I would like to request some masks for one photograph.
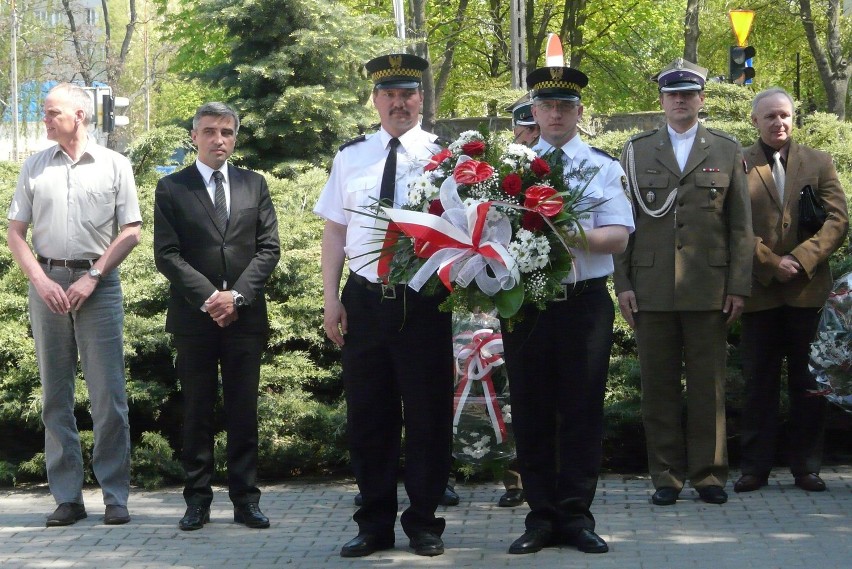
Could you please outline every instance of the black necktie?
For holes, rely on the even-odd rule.
[[[396,176],[397,154],[397,148],[401,142],[396,138],[390,138],[388,155],[385,164],[380,189],[380,202],[387,207],[392,207],[394,202]]]
[[[212,174],[215,181],[215,187],[214,208],[219,223],[220,229],[224,232],[227,227],[228,221],[228,217],[227,206],[223,182],[224,178],[223,174],[219,171],[216,171]]]

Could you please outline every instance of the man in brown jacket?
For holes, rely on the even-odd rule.
[[[725,420],[726,327],[738,318],[750,289],[753,242],[750,206],[740,146],[730,135],[706,128],[698,122],[707,70],[680,58],[656,76],[667,126],[632,137],[626,145],[621,159],[630,187],[636,226],[625,253],[615,256],[614,282],[622,315],[636,332],[642,384],[642,407],[650,473],[656,490],[651,501],[657,505],[674,505],[687,479],[706,503],[722,504],[728,500],[724,489],[728,473]],[[682,425],[682,368],[686,377],[687,425]]]
[[[824,491],[826,486],[819,476],[822,450],[825,398],[814,394],[816,384],[808,368],[809,346],[815,335],[822,307],[833,285],[828,258],[846,239],[848,228],[847,204],[831,156],[823,152],[802,146],[790,138],[793,127],[794,107],[792,97],[779,87],[757,93],[752,103],[752,121],[759,133],[759,141],[745,150],[755,238],[752,296],[746,301],[742,332],[743,369],[746,383],[746,395],[742,431],[742,477],[733,485],[736,492],[754,491],[766,484],[775,456],[782,363],[787,360],[790,421],[788,438],[789,465],[797,486],[809,491]],[[814,234],[799,227],[799,205],[802,189],[810,185],[828,215],[824,225]]]

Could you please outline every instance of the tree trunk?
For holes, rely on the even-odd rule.
[[[430,62],[430,65],[424,73],[422,83],[424,98],[422,113],[422,126],[424,130],[431,131],[434,126],[436,110],[434,74],[429,55],[429,49],[427,39],[427,26],[425,9],[427,0],[411,0],[413,31],[413,35],[415,39],[415,53]]]
[[[825,34],[825,49],[819,42],[812,14],[811,0],[800,0],[800,16],[812,55],[816,63],[819,74],[827,95],[828,111],[834,113],[840,121],[845,119],[846,97],[849,81],[848,55],[844,55],[842,48],[842,40],[839,26],[840,0],[829,0],[827,11],[827,28]]]
[[[583,52],[583,26],[586,20],[585,11],[587,0],[566,0],[562,24],[560,30],[560,38],[563,42],[563,46],[567,43],[569,49],[568,59],[566,64],[574,68],[578,69],[582,66]]]
[[[687,4],[684,23],[684,47],[683,58],[688,61],[698,64],[698,43],[700,34],[699,23],[699,0],[687,0]]]

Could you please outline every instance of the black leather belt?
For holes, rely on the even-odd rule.
[[[604,276],[580,281],[573,283],[562,283],[562,293],[552,300],[552,302],[560,302],[602,288],[606,288],[606,284],[608,277]]]
[[[379,293],[384,299],[396,299],[402,297],[406,284],[389,285],[373,282],[362,276],[350,271],[349,280],[350,281],[370,291]]]
[[[49,266],[57,266],[75,269],[90,269],[98,259],[90,259],[92,260],[84,259],[76,260],[54,259],[47,258],[37,254],[37,259],[39,263],[46,264]]]

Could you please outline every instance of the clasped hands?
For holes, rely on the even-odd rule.
[[[235,306],[233,295],[228,291],[216,291],[205,303],[205,308],[207,312],[216,323],[221,327],[226,327],[237,320],[239,316],[238,312]]]

